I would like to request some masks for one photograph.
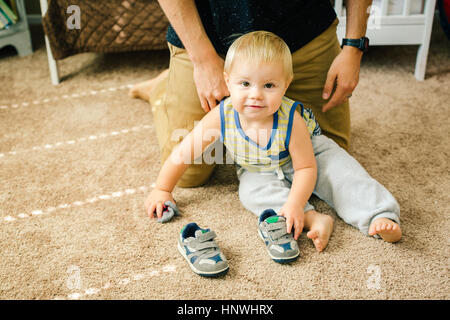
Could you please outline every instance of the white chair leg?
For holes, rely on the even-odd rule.
[[[53,57],[50,46],[49,41],[47,36],[45,36],[45,40],[47,52],[49,66],[51,81],[53,85],[58,85],[60,82],[59,76],[59,72],[57,62]]]
[[[419,47],[416,60],[415,72],[414,74],[415,78],[419,81],[423,81],[425,78],[426,66],[427,62],[428,46],[427,46],[423,44],[419,46]]]
[[[51,81],[53,85],[57,85],[60,83],[58,67],[57,62],[54,58],[52,54],[49,42],[47,35],[45,35],[45,40],[48,59],[50,73]],[[46,12],[47,12],[48,7],[47,0],[40,0],[41,9],[42,17],[44,17]]]
[[[425,26],[422,44],[419,47],[416,60],[415,74],[415,78],[420,81],[423,81],[425,78],[426,67],[429,48],[430,41],[435,9],[436,0],[426,0],[426,6],[424,10],[425,20]]]

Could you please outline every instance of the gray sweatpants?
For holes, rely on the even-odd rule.
[[[345,222],[357,228],[367,236],[370,224],[374,219],[384,217],[392,220],[399,224],[400,209],[398,203],[389,191],[369,175],[365,169],[349,154],[332,140],[324,135],[312,136],[312,143],[318,168],[317,181],[313,193],[332,207]],[[258,216],[266,209],[271,208],[278,212],[287,201],[294,173],[291,160],[277,171],[266,173],[251,172],[239,166],[237,174],[240,182],[239,187],[239,197],[244,207]],[[311,204],[307,202],[304,212],[315,209]]]

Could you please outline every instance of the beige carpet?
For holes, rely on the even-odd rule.
[[[50,84],[46,53],[40,28],[33,28],[35,54],[21,59],[9,48],[0,50],[0,299],[450,299],[449,267],[450,135],[450,46],[439,26],[435,24],[429,56],[426,81],[418,83],[413,76],[417,46],[391,47],[374,47],[364,58],[359,85],[352,98],[352,154],[381,182],[393,193],[400,203],[403,238],[398,244],[389,244],[364,235],[338,218],[333,210],[319,200],[314,201],[318,208],[335,219],[335,228],[326,252],[318,254],[304,232],[300,238],[301,258],[291,265],[279,265],[270,260],[256,231],[257,218],[242,207],[237,196],[237,181],[232,166],[219,166],[211,181],[203,187],[192,189],[176,189],[175,194],[183,215],[165,226],[149,220],[143,210],[144,198],[157,175],[160,166],[151,108],[147,102],[127,98],[128,85],[153,77],[168,64],[168,51],[115,54],[81,54],[62,61],[60,65],[63,81],[58,87]],[[193,221],[216,230],[218,242],[229,259],[230,271],[224,278],[210,280],[194,275],[176,249],[176,238],[182,226]]]

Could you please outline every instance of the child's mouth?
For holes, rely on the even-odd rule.
[[[254,108],[263,108],[263,106],[251,105],[247,105],[247,107]]]

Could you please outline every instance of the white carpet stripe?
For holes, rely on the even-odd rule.
[[[66,209],[73,207],[81,207],[87,204],[93,203],[102,200],[108,200],[134,194],[138,191],[145,192],[149,191],[149,187],[145,186],[141,186],[137,188],[129,188],[122,191],[117,191],[110,194],[105,194],[87,198],[86,200],[78,200],[71,203],[65,203],[54,206],[49,207],[45,209],[36,209],[32,210],[28,213],[22,212],[14,216],[10,215],[3,218],[3,221],[8,223],[16,221],[19,219],[23,220],[24,219],[43,215],[47,215],[54,212]],[[154,187],[153,183],[150,187]]]
[[[76,140],[70,140],[62,142],[57,142],[53,144],[48,143],[42,146],[34,146],[30,148],[21,150],[17,150],[6,152],[0,153],[0,158],[3,158],[8,155],[13,156],[18,154],[32,151],[36,151],[47,150],[66,145],[74,145],[78,142],[82,142],[89,141],[115,136],[122,134],[126,134],[132,132],[138,132],[150,129],[154,127],[151,125],[143,125],[139,126],[136,126],[128,129],[124,129],[107,133],[103,133],[96,135],[90,135],[86,137],[79,138]]]
[[[134,282],[146,280],[158,276],[161,272],[168,273],[172,273],[176,272],[176,266],[170,264],[162,267],[160,270],[150,269],[147,270],[142,273],[138,273],[131,275],[127,277],[116,280],[110,280],[105,283],[102,287],[98,288],[94,287],[90,287],[84,290],[85,291],[73,292],[65,296],[59,296],[54,298],[54,300],[63,300],[67,299],[72,300],[76,300],[95,295],[99,294],[101,291],[110,289],[116,287],[123,287],[128,285]]]
[[[74,93],[70,95],[65,94],[59,97],[57,96],[50,98],[44,98],[41,100],[35,100],[31,102],[27,102],[13,103],[9,105],[5,104],[0,106],[0,110],[15,109],[22,107],[27,107],[31,104],[36,105],[45,104],[51,101],[58,101],[59,99],[76,98],[84,97],[92,95],[96,95],[98,93],[115,92],[121,90],[132,88],[135,85],[131,84],[124,85],[117,87],[111,87],[106,89],[94,90],[87,92]]]

